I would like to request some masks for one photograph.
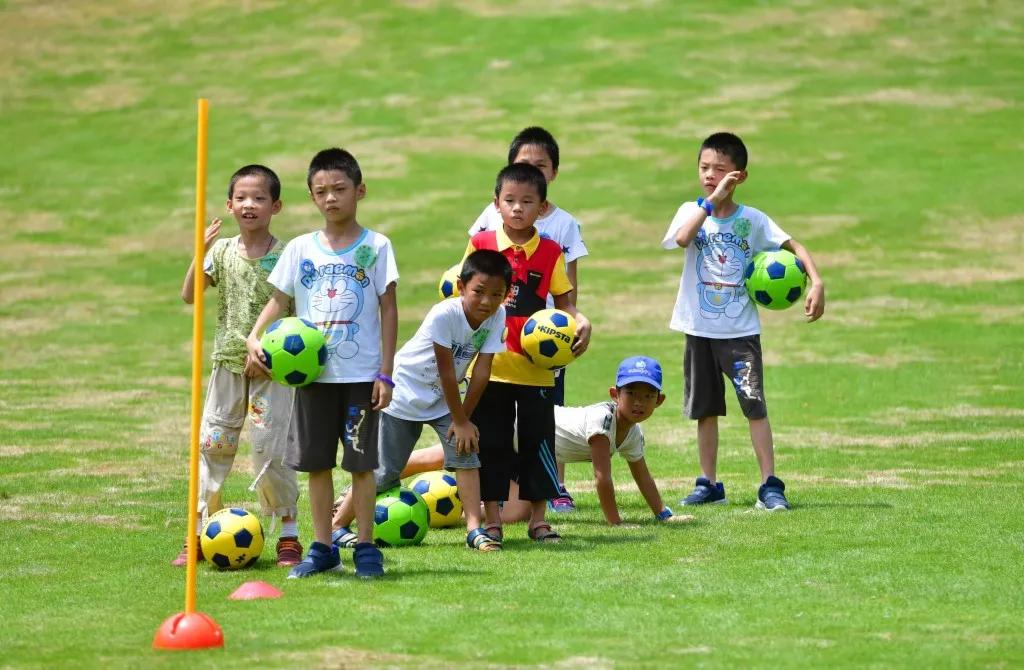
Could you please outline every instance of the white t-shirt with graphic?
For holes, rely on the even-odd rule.
[[[396,354],[394,376],[395,386],[390,404],[384,411],[393,416],[410,421],[430,421],[450,413],[444,398],[434,347],[434,342],[452,350],[456,380],[461,381],[477,353],[494,354],[507,350],[502,337],[506,319],[504,307],[499,307],[496,313],[487,319],[475,331],[470,325],[465,315],[461,298],[456,297],[445,300],[433,306],[414,335]]]
[[[581,224],[570,214],[552,203],[549,211],[543,218],[539,218],[535,224],[540,237],[553,240],[561,246],[566,265],[571,262],[588,255],[588,251],[582,239]],[[501,229],[503,221],[497,208],[492,202],[482,212],[468,231],[470,237],[479,232]],[[551,308],[555,304],[550,294],[547,298],[547,307]]]
[[[326,368],[317,381],[328,383],[348,383],[373,381],[381,368],[381,336],[379,297],[399,276],[390,240],[384,235],[365,229],[359,238],[346,249],[332,251],[320,231],[300,236],[289,242],[268,279],[271,284],[295,300],[296,316],[314,322],[324,334],[328,350]]]
[[[556,436],[555,443],[556,459],[560,462],[580,462],[592,460],[589,441],[593,436],[602,435],[607,437],[613,454],[617,453],[628,462],[635,462],[643,459],[645,442],[643,433],[639,424],[634,424],[620,444],[616,445],[615,402],[605,401],[582,407],[555,407],[555,416]]]
[[[744,274],[748,263],[758,252],[776,250],[790,238],[773,220],[761,211],[749,206],[739,205],[733,215],[725,219],[707,217],[696,237],[685,249],[685,261],[670,328],[693,335],[719,339],[742,337],[761,333],[756,306],[750,301],[744,285]],[[680,206],[662,241],[663,249],[678,249],[675,237],[685,219],[700,207],[692,200]]]

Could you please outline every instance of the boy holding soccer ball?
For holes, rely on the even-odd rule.
[[[744,270],[752,257],[762,251],[784,247],[804,263],[811,284],[805,300],[805,316],[810,323],[821,317],[825,306],[824,285],[808,250],[780,229],[771,218],[753,207],[736,203],[733,198],[736,187],[747,179],[747,151],[739,136],[723,132],[710,135],[699,148],[698,173],[704,196],[679,207],[662,241],[663,249],[686,248],[685,262],[670,328],[686,333],[684,361],[685,389],[684,405],[687,417],[697,420],[698,445],[701,474],[692,493],[681,501],[683,505],[726,504],[724,484],[716,480],[718,441],[718,417],[726,414],[723,374],[729,377],[749,426],[751,440],[762,474],[756,507],[771,511],[789,510],[784,484],[775,474],[773,439],[764,396],[759,317],[743,286]]]
[[[336,466],[339,441],[343,444],[342,467],[352,474],[352,495],[360,532],[353,556],[357,577],[371,578],[383,575],[383,557],[372,541],[375,492],[372,471],[377,467],[378,413],[389,404],[394,383],[391,377],[397,333],[396,283],[399,276],[389,238],[361,226],[357,220],[357,205],[367,192],[357,160],[348,152],[334,147],[320,152],[310,162],[307,179],[310,195],[325,221],[322,229],[296,238],[288,244],[268,281],[276,288],[252,329],[246,342],[251,363],[266,369],[260,338],[265,328],[280,316],[294,297],[297,316],[316,324],[324,334],[328,352],[325,370],[315,382],[296,389],[287,464],[296,470],[309,473],[309,496],[315,538],[305,559],[292,569],[288,578],[299,578],[341,569],[339,550],[331,543],[332,470]]]
[[[561,248],[556,242],[540,236],[535,224],[547,211],[547,181],[541,170],[527,163],[516,163],[503,168],[497,177],[494,202],[502,218],[502,225],[498,230],[478,232],[469,240],[467,255],[478,249],[492,249],[504,255],[512,267],[512,282],[505,306],[508,350],[495,356],[490,371],[490,379],[471,418],[480,431],[481,493],[487,516],[487,535],[499,542],[503,539],[499,502],[509,499],[509,480],[515,475],[519,483],[519,498],[531,502],[531,515],[528,534],[531,539],[543,542],[559,541],[559,536],[544,519],[547,501],[558,495],[559,485],[554,456],[554,405],[551,393],[555,383],[553,371],[533,365],[522,352],[519,333],[531,315],[544,308],[548,294],[553,295],[555,307],[571,314],[578,322],[573,350],[578,357],[588,346],[591,328],[589,320],[577,311],[570,298],[572,286],[567,276]],[[513,447],[513,435],[518,432],[518,453]]]
[[[379,446],[379,465],[375,473],[377,491],[381,492],[400,485],[400,474],[407,464],[425,423],[433,428],[443,445],[443,467],[454,471],[467,525],[466,543],[470,548],[485,551],[498,550],[502,547],[481,528],[479,466],[479,431],[470,418],[489,379],[492,359],[506,348],[503,339],[506,318],[503,304],[511,284],[512,269],[505,257],[495,250],[477,250],[466,257],[457,281],[460,296],[446,299],[431,308],[417,332],[397,353],[394,377],[396,384],[391,404],[381,414]],[[352,496],[345,496],[334,517],[334,543],[343,546],[356,539],[348,527],[352,520]],[[464,398],[460,399],[459,384],[473,362],[474,372]]]
[[[215,218],[204,234],[207,250],[203,265],[204,285],[218,287],[220,295],[217,326],[212,357],[213,365],[200,429],[199,511],[204,517],[222,508],[220,492],[236,456],[241,429],[248,416],[255,484],[264,514],[282,518],[282,532],[276,548],[279,567],[297,565],[302,555],[296,523],[298,492],[296,473],[283,463],[292,403],[292,389],[274,383],[246,358],[245,338],[274,288],[267,280],[285,245],[270,232],[271,218],[281,210],[279,177],[263,165],[248,165],[235,172],[229,183],[227,207],[239,226],[238,236],[217,240],[223,221]],[[195,264],[189,264],[180,296],[189,305],[194,301]],[[187,564],[186,548],[171,564],[179,566]]]

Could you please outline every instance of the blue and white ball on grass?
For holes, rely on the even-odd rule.
[[[424,538],[429,528],[429,513],[426,503],[420,495],[405,487],[397,487],[378,494],[375,507],[373,537],[376,543],[382,546],[398,547],[419,544]]]
[[[296,317],[286,317],[271,324],[264,333],[261,342],[266,366],[270,371],[273,380],[284,385],[295,387],[304,386],[316,380],[325,369],[328,353],[324,336],[312,322]]]
[[[450,473],[439,471],[420,474],[409,483],[410,489],[421,496],[428,508],[429,516],[429,527],[434,528],[445,528],[460,524],[463,508],[457,487],[456,478]]]
[[[561,369],[576,359],[572,351],[577,325],[575,319],[565,311],[554,309],[544,309],[533,314],[523,326],[520,338],[521,348],[528,359],[536,366],[550,370]]]
[[[257,516],[242,508],[225,508],[210,516],[199,535],[203,556],[213,565],[222,570],[234,570],[249,567],[257,561],[264,545],[265,540],[261,522]]]
[[[746,289],[750,298],[758,305],[773,310],[781,310],[789,307],[800,299],[806,289],[807,277],[803,263],[792,253],[783,249],[775,251],[761,252],[754,256],[747,266],[744,276]]]

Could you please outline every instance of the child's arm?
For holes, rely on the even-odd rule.
[[[575,341],[573,345],[573,352],[576,357],[581,356],[586,350],[589,345],[592,327],[589,319],[577,310],[571,299],[571,292],[553,297],[555,307],[568,313],[573,316],[577,324],[577,328],[575,334]]]
[[[281,314],[286,312],[292,298],[280,290],[275,288],[274,293],[258,317],[246,341],[246,345],[248,352],[246,367],[255,366],[269,377],[270,371],[265,365],[265,360],[260,340],[265,328],[279,318]]]
[[[489,381],[494,355],[493,353],[479,353],[476,358],[473,368],[473,375],[470,379],[469,385],[462,403],[463,410],[467,417],[472,415],[485,388]]]
[[[618,511],[611,471],[611,451],[609,439],[604,435],[594,435],[588,441],[590,447],[592,464],[595,477],[596,488],[601,508],[607,522],[612,525],[618,525],[623,523]]]
[[[567,275],[573,287],[573,289],[569,295],[571,303],[575,306],[577,304],[579,292],[577,264],[577,260],[572,260],[567,263]]]
[[[385,291],[379,298],[379,303],[381,330],[381,362],[380,377],[387,377],[389,381],[393,371],[394,359],[397,343],[398,314],[395,282],[391,282]],[[379,377],[375,380],[373,394],[371,399],[375,410],[382,410],[390,404],[393,388],[393,382],[389,383]]]
[[[195,261],[194,257],[186,273],[181,293],[181,297],[186,304],[193,304],[194,300],[194,287]],[[206,228],[204,236],[204,257],[210,245],[218,237],[222,222],[220,218],[214,218],[209,226]],[[205,288],[208,288],[211,283],[210,277],[204,273]]]
[[[452,350],[441,344],[434,342],[433,347],[443,394],[452,419],[446,436],[450,439],[454,436],[457,453],[464,454],[475,453],[479,452],[479,431],[469,418],[459,394],[458,381],[455,377],[455,368]],[[478,377],[474,371],[474,380]]]
[[[805,312],[808,322],[813,322],[822,316],[825,308],[825,295],[823,282],[818,272],[816,265],[807,249],[797,241],[791,238],[781,245],[799,258],[804,265],[811,283],[805,299]]]
[[[676,234],[675,241],[681,247],[686,247],[696,236],[709,214],[705,209],[698,207],[692,210],[683,221]],[[704,200],[710,204],[712,208],[716,208],[731,197],[737,185],[745,179],[744,171],[735,171],[729,173],[721,180],[713,193]]]

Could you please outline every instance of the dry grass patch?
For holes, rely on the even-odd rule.
[[[970,432],[922,431],[909,434],[875,435],[852,435],[806,428],[790,428],[777,431],[776,442],[788,444],[790,449],[817,449],[823,447],[866,447],[887,449],[941,445],[952,446],[986,443],[995,441],[1016,440],[1024,440],[1024,431],[1008,429]]]

